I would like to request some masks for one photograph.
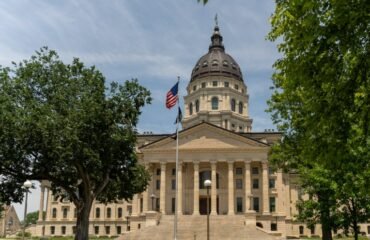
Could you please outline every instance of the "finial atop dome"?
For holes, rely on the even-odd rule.
[[[220,33],[218,23],[218,16],[216,13],[215,18],[215,25],[213,35],[211,37],[211,44],[209,48],[209,52],[210,51],[214,49],[221,49],[221,51],[224,51],[224,47],[222,43],[223,38]]]

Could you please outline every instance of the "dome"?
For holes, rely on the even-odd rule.
[[[238,80],[243,81],[242,73],[239,66],[233,58],[229,54],[225,53],[225,49],[222,43],[222,37],[219,31],[219,27],[216,25],[214,29],[214,32],[211,38],[211,44],[209,48],[209,52],[200,58],[193,69],[191,77],[191,82],[196,79],[205,77],[210,76],[221,76],[232,77]]]

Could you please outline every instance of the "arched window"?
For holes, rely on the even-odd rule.
[[[52,218],[56,218],[57,216],[57,210],[58,209],[54,208],[52,210]]]
[[[218,110],[218,98],[216,97],[212,97],[211,101],[212,105],[212,110]]]
[[[243,103],[241,102],[239,102],[239,113],[242,114],[243,112]]]
[[[100,208],[96,208],[95,217],[96,218],[100,218]]]
[[[195,111],[198,112],[199,112],[199,100],[196,100],[195,103]]]
[[[193,113],[193,105],[191,102],[189,105],[189,115],[192,115]]]
[[[117,213],[118,217],[118,218],[122,218],[122,214],[123,216],[122,212],[123,214],[122,209],[123,208],[118,208],[118,215]]]
[[[211,180],[211,171],[203,171],[199,173],[199,185],[200,183],[199,188],[202,189],[206,189],[206,187],[204,185],[204,181],[207,180]],[[216,187],[218,190],[219,186],[219,175],[217,172],[216,177]]]
[[[111,208],[107,208],[107,218],[111,218]]]
[[[68,209],[67,208],[63,208],[63,218],[67,218],[68,213]]]
[[[231,110],[235,112],[236,108],[236,103],[235,99],[231,99]]]

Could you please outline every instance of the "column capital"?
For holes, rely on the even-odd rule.
[[[166,168],[166,166],[167,162],[163,161],[160,161],[160,164],[161,168]]]
[[[228,162],[228,166],[229,170],[233,168],[234,164],[234,161],[228,161],[227,164]]]
[[[246,166],[251,164],[252,160],[248,159],[249,160],[245,160],[244,162]]]
[[[198,160],[194,160],[191,162],[195,165],[199,165],[200,161]]]
[[[268,169],[268,162],[262,162],[262,168],[264,169]]]

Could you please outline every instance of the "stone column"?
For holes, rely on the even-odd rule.
[[[139,211],[138,210],[138,194],[135,194],[133,197],[132,202],[131,200],[132,204],[132,214],[133,216],[137,216]]]
[[[234,179],[233,172],[234,174],[233,162],[231,161],[229,162],[228,163],[228,215],[234,215]]]
[[[166,200],[165,202],[166,193],[165,195],[166,189],[166,164],[165,162],[161,162],[161,166],[160,189],[160,212],[162,212],[162,214],[166,214]]]
[[[45,220],[49,220],[51,215],[50,208],[50,204],[51,206],[50,201],[51,201],[49,188],[47,186],[46,189],[46,197],[47,195],[46,199],[47,197],[46,202],[46,213]]]
[[[143,213],[146,213],[148,210],[149,199],[148,188],[143,192]],[[148,164],[145,164],[145,168],[149,171],[148,166]]]
[[[263,208],[263,214],[269,214],[269,197],[268,190],[269,192],[268,183],[269,179],[268,172],[268,167],[267,162],[263,162],[262,165],[262,190]]]
[[[217,178],[216,174],[217,174],[216,170],[216,166],[217,162],[215,161],[211,161],[211,198],[211,215],[217,215]]]
[[[280,215],[284,214],[283,195],[283,172],[280,170],[278,170],[276,174],[277,176],[276,186],[277,192],[278,193],[276,201],[277,201],[277,213]]]
[[[250,161],[246,161],[245,164],[245,187],[244,185],[245,193],[245,211],[246,213],[250,212],[254,212],[253,211],[251,204],[251,196],[252,198],[251,191],[251,175],[250,171],[251,167]]]
[[[41,191],[40,200],[40,204],[38,216],[38,221],[43,221],[43,217],[44,205],[44,198],[45,188],[42,184],[40,185]]]
[[[199,215],[199,163],[198,161],[194,161],[193,163],[194,169],[194,194],[193,211],[193,215]]]
[[[177,194],[177,211],[178,215],[182,215],[182,183],[182,164],[183,163],[179,162],[178,167],[178,173]]]

